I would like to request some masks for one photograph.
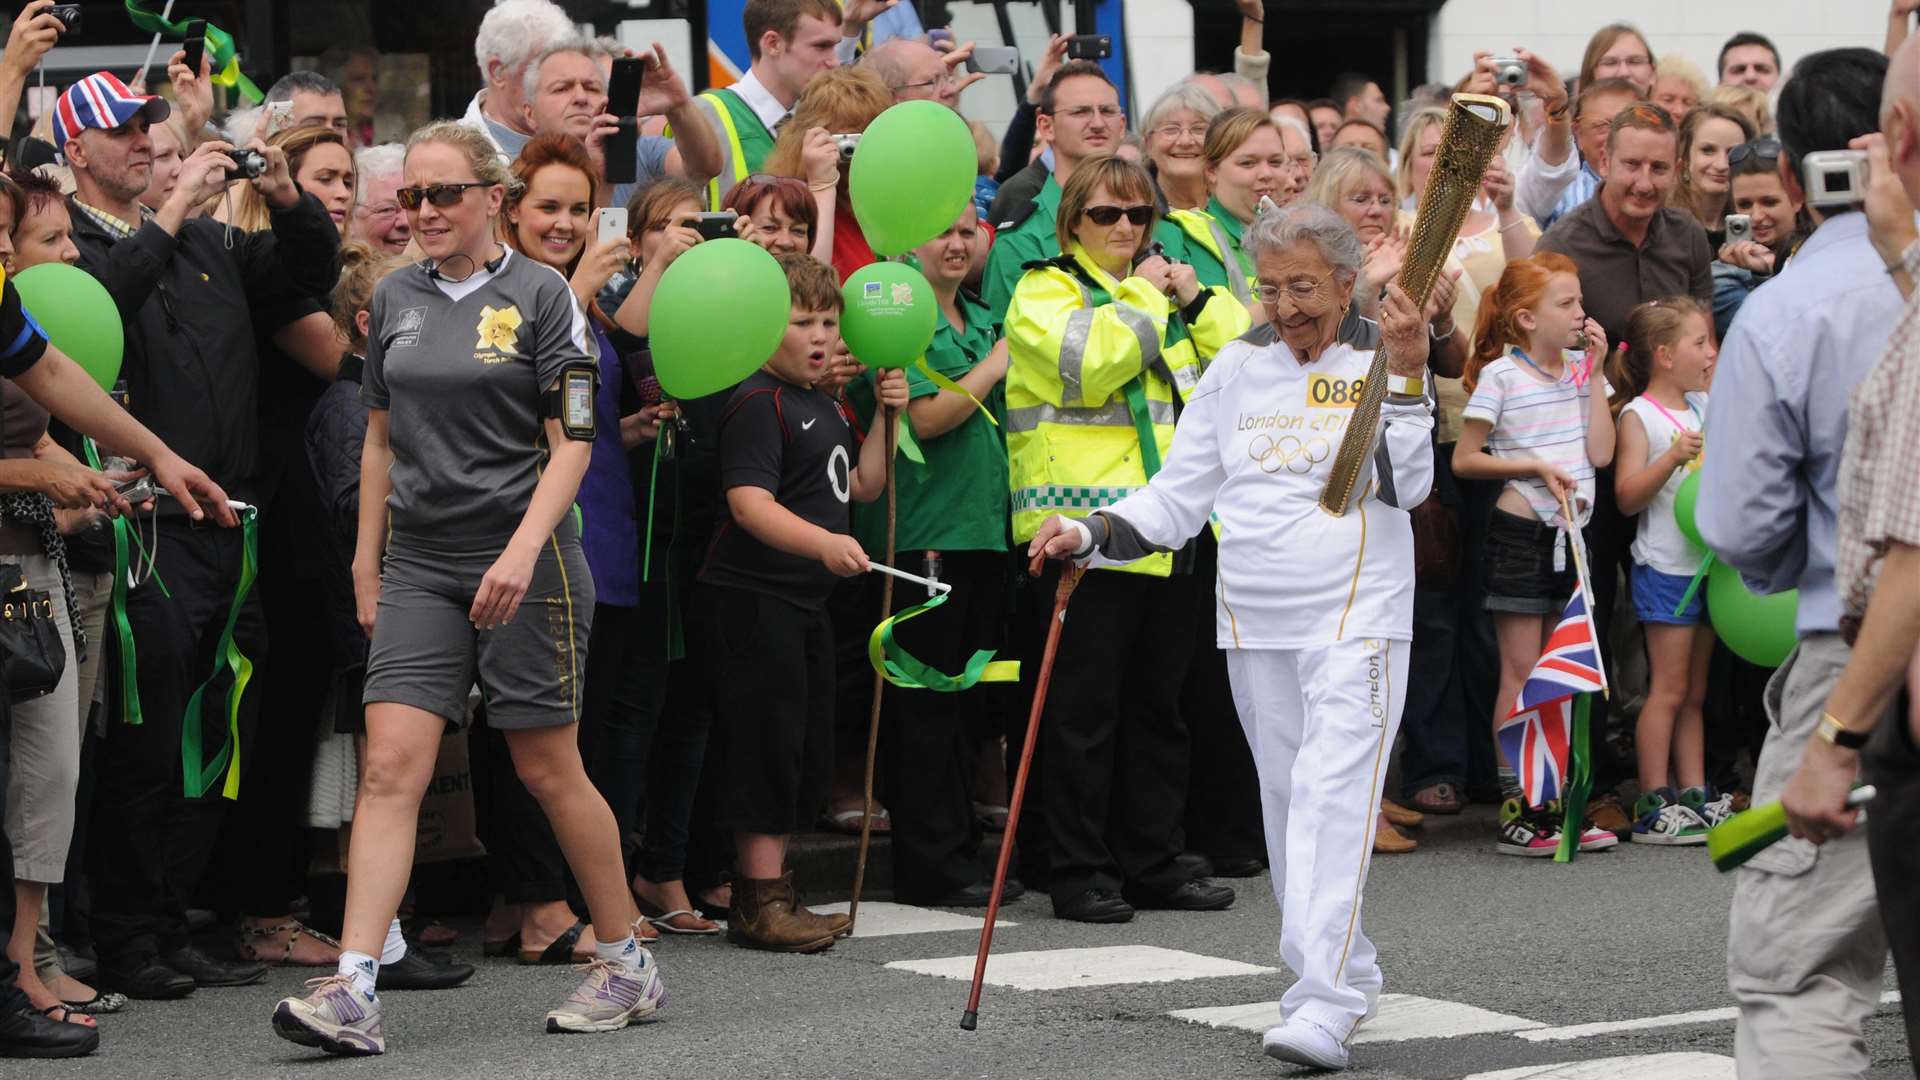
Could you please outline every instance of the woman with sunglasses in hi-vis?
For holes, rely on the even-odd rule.
[[[1011,358],[1005,394],[1014,538],[1024,545],[1051,514],[1086,515],[1148,482],[1172,447],[1176,410],[1200,379],[1197,347],[1208,355],[1249,327],[1249,312],[1231,296],[1201,287],[1192,267],[1147,252],[1156,216],[1152,183],[1144,167],[1103,155],[1080,162],[1062,191],[1055,224],[1062,256],[1030,267],[1015,288],[1004,322]],[[1192,560],[1161,554],[1119,569],[1103,569],[1082,581],[1060,647],[1044,732],[1046,820],[1051,839],[1050,888],[1057,917],[1090,922],[1123,922],[1140,906],[1215,911],[1233,903],[1233,890],[1195,879],[1176,860],[1187,787],[1189,736],[1181,721],[1180,694],[1194,642],[1199,607],[1174,573],[1190,573]],[[1060,571],[1047,570],[1047,593]]]
[[[475,130],[447,121],[422,128],[409,141],[400,201],[426,259],[381,281],[373,297],[362,397],[370,410],[362,463],[359,535],[352,569],[358,621],[372,638],[365,687],[367,746],[356,806],[339,970],[275,1007],[273,1029],[288,1040],[339,1054],[382,1054],[385,1046],[377,988],[382,955],[404,950],[395,913],[408,880],[420,803],[447,728],[465,723],[470,686],[481,686],[491,726],[504,732],[519,777],[541,805],[588,904],[597,946],[582,986],[546,1017],[548,1032],[611,1031],[658,1009],[666,993],[652,956],[636,943],[614,816],[585,773],[576,741],[581,689],[594,595],[572,508],[595,438],[595,366],[585,313],[562,274],[499,243],[495,224],[511,179],[491,144]]]

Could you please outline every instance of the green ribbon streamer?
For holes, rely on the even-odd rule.
[[[1143,373],[1129,381],[1123,388],[1123,394],[1136,429],[1145,477],[1150,480],[1160,469],[1162,464],[1155,434],[1155,427],[1149,408]]]
[[[240,70],[236,43],[229,33],[209,22],[202,27],[211,70],[210,81],[236,90],[250,102],[256,103],[264,100],[265,94]],[[181,38],[191,36],[190,18],[170,22],[143,7],[138,0],[125,0],[126,13],[135,26],[147,32]]]
[[[124,518],[117,517],[112,520],[115,558],[109,613],[113,624],[119,652],[122,722],[137,726],[143,723],[136,677],[136,657],[134,640],[127,614],[128,558],[129,525]],[[96,445],[90,437],[82,443],[90,467],[97,471],[102,467]]]
[[[240,577],[223,631],[215,649],[215,671],[196,689],[187,704],[182,726],[183,781],[186,797],[199,798],[207,793],[224,769],[228,774],[222,793],[225,798],[237,800],[240,778],[239,707],[254,667],[234,641],[234,628],[257,574],[257,508],[248,507],[240,512],[243,537],[243,558]],[[202,741],[202,696],[218,677],[223,667],[232,673],[233,683],[227,694],[227,735],[223,745],[211,762],[205,761]]]
[[[903,410],[898,416],[896,421],[897,439],[896,444],[899,452],[915,464],[922,465],[926,464],[923,450],[914,434],[907,414]]]
[[[1020,664],[1016,661],[996,661],[994,650],[975,651],[959,676],[948,676],[915,657],[899,646],[893,637],[896,624],[942,606],[951,594],[941,591],[923,603],[896,614],[882,621],[869,636],[868,656],[875,671],[893,685],[906,689],[923,689],[941,692],[954,692],[966,690],[981,682],[1018,682]]]
[[[977,398],[957,382],[949,377],[936,371],[927,362],[923,355],[914,364],[922,375],[941,389],[961,395],[971,402],[990,423],[997,427],[998,423],[988,408]]]
[[[643,528],[644,542],[642,572],[642,584],[650,582],[651,552],[658,470],[665,438],[665,431],[658,431],[654,440],[654,448],[650,469],[647,510]]]
[[[1693,577],[1673,613],[1674,617],[1681,617],[1685,609],[1692,600],[1703,582],[1707,576],[1716,556],[1712,552],[1708,552],[1704,557],[1697,572]]]
[[[1591,787],[1589,740],[1591,694],[1579,693],[1575,697],[1572,745],[1570,749],[1570,778],[1563,800],[1565,812],[1562,836],[1552,861],[1563,863],[1571,861],[1577,853],[1581,834],[1584,828],[1585,811]]]

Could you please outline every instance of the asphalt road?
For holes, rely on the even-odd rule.
[[[994,956],[1038,953],[1031,966],[1070,985],[1059,990],[988,987],[977,1032],[958,1029],[967,983],[885,965],[972,955],[978,931],[967,929],[855,939],[813,958],[754,953],[711,939],[674,938],[657,951],[671,994],[659,1018],[611,1035],[547,1036],[540,1020],[572,987],[571,972],[489,959],[469,986],[443,994],[385,994],[387,1055],[350,1061],[321,1057],[272,1036],[267,1020],[276,998],[297,991],[307,971],[280,970],[258,987],[204,991],[174,1003],[140,1003],[103,1020],[102,1051],[77,1063],[0,1062],[0,1076],[215,1080],[224,1077],[956,1077],[1222,1078],[1286,1076],[1296,1071],[1260,1055],[1258,1034],[1175,1019],[1171,1011],[1277,1000],[1290,978],[1282,971],[1250,971],[1162,982],[1137,981],[1174,966],[1214,959],[1277,970],[1278,914],[1265,877],[1243,881],[1233,910],[1214,914],[1143,913],[1127,926],[1088,926],[1052,920],[1046,899],[1032,896],[1005,909]],[[1461,818],[1430,820],[1415,854],[1375,860],[1365,918],[1382,957],[1388,993],[1429,998],[1440,1013],[1462,1013],[1421,1038],[1410,1013],[1382,1012],[1378,1041],[1356,1045],[1354,1078],[1459,1078],[1529,1066],[1532,1077],[1730,1077],[1734,1022],[1717,1016],[1584,1036],[1528,1039],[1524,1031],[1457,1032],[1487,1026],[1542,1030],[1730,1007],[1724,976],[1726,913],[1733,881],[1712,872],[1704,851],[1623,846],[1563,866],[1493,854],[1492,810],[1478,807]],[[1883,1004],[1866,1029],[1876,1079],[1912,1076],[1896,1005]],[[1095,986],[1084,956],[1058,950],[1144,945],[1202,959],[1153,953],[1119,973],[1135,980]],[[477,933],[469,932],[455,951],[477,955]],[[1612,1059],[1581,1072],[1572,1063]]]

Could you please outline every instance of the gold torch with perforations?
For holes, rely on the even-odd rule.
[[[1453,97],[1425,191],[1422,196],[1405,260],[1397,280],[1417,308],[1422,310],[1479,192],[1482,178],[1512,118],[1504,100],[1490,96],[1460,94]],[[1334,459],[1332,470],[1319,502],[1323,510],[1342,517],[1364,493],[1379,427],[1379,410],[1386,393],[1388,354],[1384,342],[1374,353],[1361,395]]]

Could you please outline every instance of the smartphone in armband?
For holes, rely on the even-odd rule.
[[[558,383],[548,396],[548,411],[551,417],[559,419],[566,437],[577,441],[590,442],[596,438],[596,429],[594,408],[597,378],[596,369],[585,365],[576,365],[563,370]]]

